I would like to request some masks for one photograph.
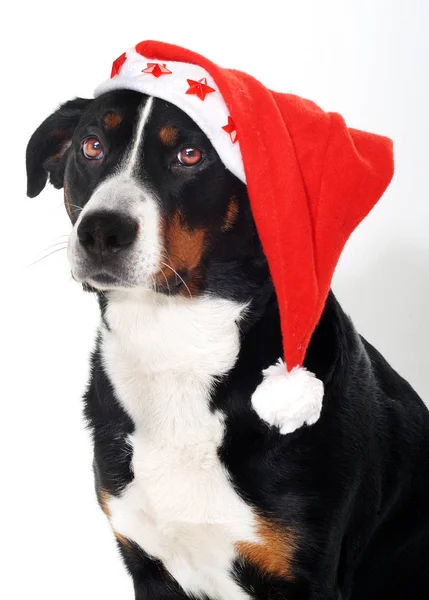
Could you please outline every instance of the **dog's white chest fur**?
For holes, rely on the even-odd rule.
[[[224,433],[223,415],[210,410],[209,397],[214,378],[229,371],[234,365],[239,349],[238,321],[244,307],[225,300],[202,298],[191,300],[164,297],[150,293],[115,292],[109,302],[107,317],[110,330],[102,329],[102,353],[105,367],[119,400],[135,423],[135,432],[130,438],[133,450],[132,467],[135,478],[118,498],[111,498],[109,505],[112,526],[115,531],[135,542],[149,555],[159,559],[188,594],[199,595],[204,593],[219,600],[242,599],[248,597],[229,574],[235,554],[235,544],[240,541],[258,542],[255,532],[255,518],[249,506],[237,495],[217,455]]]

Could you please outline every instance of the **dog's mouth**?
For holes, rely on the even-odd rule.
[[[173,278],[166,278],[163,280],[154,277],[149,280],[146,285],[138,284],[128,281],[119,275],[106,270],[102,270],[92,273],[81,282],[84,290],[91,292],[101,292],[118,289],[129,289],[139,287],[143,287],[162,294],[169,295],[176,295],[187,288],[186,277],[186,273],[179,273]],[[77,281],[72,273],[72,277]]]
[[[103,270],[98,272],[92,273],[91,275],[80,281],[76,277],[72,276],[77,282],[81,283],[85,291],[89,291],[94,292],[112,290],[110,289],[135,287],[125,281],[118,275]]]
[[[121,280],[116,276],[110,273],[105,272],[101,272],[89,278],[93,281],[98,285],[98,284],[105,285],[117,285],[121,283]]]

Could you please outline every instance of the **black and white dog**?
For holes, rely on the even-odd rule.
[[[65,205],[73,225],[68,251],[73,277],[98,296],[102,320],[92,362],[92,374],[85,397],[85,414],[93,434],[95,479],[98,499],[111,524],[139,600],[170,600],[191,597],[215,600],[277,599],[292,600],[427,600],[429,596],[429,412],[414,391],[356,331],[331,292],[308,350],[305,365],[324,383],[325,391],[321,420],[285,436],[262,421],[252,409],[250,399],[262,376],[261,371],[283,354],[278,309],[269,271],[251,214],[246,186],[225,168],[208,139],[187,115],[167,102],[132,91],[114,91],[92,100],[76,99],[65,104],[36,129],[27,149],[28,195],[38,196],[49,177],[55,187],[64,189]]]

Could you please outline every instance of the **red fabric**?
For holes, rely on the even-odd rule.
[[[312,102],[292,95],[272,92],[246,73],[221,68],[200,55],[179,47],[154,41],[145,41],[136,46],[137,52],[150,59],[198,64],[212,76],[227,105],[236,128],[245,170],[252,210],[258,231],[270,268],[279,303],[285,360],[289,369],[302,364],[312,334],[321,316],[336,265],[343,247],[352,232],[383,194],[393,175],[393,152],[391,139],[348,128],[340,114],[325,112]]]

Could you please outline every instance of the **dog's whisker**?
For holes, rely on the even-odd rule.
[[[162,252],[161,253],[162,257],[164,257],[167,261],[171,262],[171,258],[169,253],[166,248],[163,248]]]
[[[175,273],[176,277],[175,279],[177,280],[175,282],[177,285],[178,281],[181,281],[186,285],[182,278],[179,275],[171,266],[169,263],[171,263],[171,259],[169,253],[164,249],[161,253],[161,259],[165,259],[166,263],[160,263],[168,267]],[[164,276],[165,278],[165,274],[163,272]],[[170,286],[169,289],[170,291]],[[188,290],[189,292],[189,287]]]
[[[70,203],[67,205],[73,208],[74,208],[80,212],[83,210],[83,207]]]
[[[43,260],[54,254],[63,250],[66,250],[66,247],[62,247],[64,248],[58,248],[55,250],[54,250],[46,255],[27,265],[27,269],[28,268],[37,264]]]
[[[54,243],[49,246],[45,248],[44,247],[44,251],[47,251],[52,249],[58,246],[64,245],[62,246],[65,248],[67,248],[68,242],[64,241],[59,241],[61,242]]]
[[[153,275],[151,273],[150,276],[152,283],[152,288],[153,288],[156,293],[157,291],[157,284],[155,279]]]
[[[168,252],[164,250],[161,253],[161,259],[165,260],[167,263],[171,263],[174,261],[172,261],[170,256]]]
[[[162,262],[161,263],[162,265],[172,270],[183,284],[187,290],[190,298],[192,299],[192,295],[190,290],[183,278],[182,278],[176,270],[166,263]]]
[[[168,280],[162,268],[160,266],[161,273],[163,274],[166,284],[168,292],[168,295],[171,296],[171,288],[170,288]]]

